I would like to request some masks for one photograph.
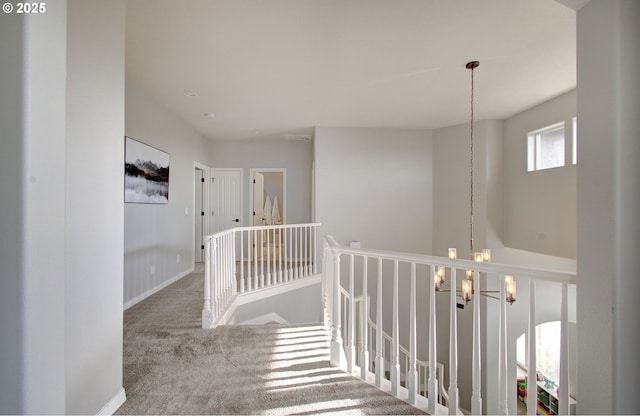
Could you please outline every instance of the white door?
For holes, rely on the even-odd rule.
[[[260,225],[264,225],[264,214],[263,210],[264,206],[264,175],[255,171],[253,179],[253,225],[255,226]]]
[[[195,237],[195,247],[194,251],[195,255],[195,262],[203,262],[204,248],[203,237],[205,232],[204,225],[205,221],[204,220],[205,211],[204,204],[204,187],[205,183],[204,171],[196,167],[195,170],[195,209],[194,207],[195,231],[194,233]]]
[[[212,169],[211,198],[211,233],[216,233],[234,227],[241,226],[242,210],[242,169],[237,169]]]

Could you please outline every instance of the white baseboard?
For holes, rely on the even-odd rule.
[[[125,310],[136,304],[157,292],[161,290],[180,279],[194,272],[194,265],[192,267],[183,272],[178,275],[173,277],[157,286],[148,290],[145,292],[139,295],[124,303],[123,309]]]
[[[121,388],[119,392],[96,414],[101,415],[112,415],[124,404],[126,400],[126,396],[124,388]]]

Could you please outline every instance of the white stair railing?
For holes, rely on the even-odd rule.
[[[498,387],[497,397],[488,398],[501,414],[515,413],[515,409],[508,409],[509,386],[516,386],[516,378],[510,379],[508,365],[507,321],[509,313],[504,288],[504,277],[510,275],[516,281],[529,285],[529,299],[518,299],[526,304],[529,311],[529,354],[535,355],[535,290],[536,282],[556,282],[561,295],[561,328],[559,410],[562,415],[569,412],[568,373],[568,286],[577,284],[575,273],[552,271],[491,263],[478,263],[468,260],[340,246],[331,236],[325,236],[324,242],[323,295],[325,311],[325,324],[331,328],[331,363],[365,380],[372,379],[379,388],[387,381],[385,367],[390,366],[390,393],[418,406],[426,386],[427,398],[425,409],[432,414],[459,414],[461,407],[470,408],[472,414],[483,413],[481,350],[482,341],[481,314],[489,311],[481,310],[480,293],[481,287],[499,286],[498,315],[486,319],[498,323],[498,378],[490,381]],[[441,324],[447,320],[437,319],[435,273],[437,266],[445,267],[447,275],[455,288],[457,270],[473,270],[475,293],[471,302],[473,317],[472,366],[472,382],[470,403],[460,403],[458,392],[458,360],[459,352],[456,311],[456,290],[450,291],[449,332],[449,386],[447,395],[443,386],[443,365],[437,362],[436,322]],[[409,279],[409,343],[408,350],[401,346],[397,326],[399,301],[398,280]],[[424,328],[416,327],[415,301],[429,298],[429,319]],[[537,383],[529,383],[528,406],[529,415],[537,408]],[[383,303],[391,308],[391,337],[383,329]],[[416,293],[416,278],[427,276],[428,293]],[[377,281],[375,305],[370,305],[369,280]],[[528,361],[529,380],[536,380],[536,363],[535,359]],[[418,345],[416,333],[428,331],[428,345]],[[429,350],[429,362],[417,360],[418,351]],[[361,275],[357,280],[354,265],[361,261]],[[382,291],[384,281],[390,281],[393,289]],[[345,268],[341,268],[341,260],[343,256],[348,263]],[[371,319],[370,308],[375,310],[375,323]],[[358,285],[362,289],[358,295],[355,290]],[[407,387],[400,386],[403,377]],[[360,348],[359,354],[355,354],[356,347]],[[347,276],[340,275],[345,269]],[[373,374],[368,370],[373,367]]]
[[[411,399],[411,395],[413,378],[412,371],[415,371],[415,384],[416,388],[413,394],[427,397],[427,393],[426,389],[428,376],[429,362],[415,358],[415,353],[416,349],[410,347],[414,352],[414,358],[409,350],[400,344],[399,346],[400,378],[400,382],[406,384],[405,386],[409,391],[409,401],[413,403]],[[362,342],[362,350],[369,345],[375,345],[372,341],[375,337],[378,330],[376,324],[367,312],[368,308],[364,305],[370,301],[366,298],[356,298],[356,304],[360,304],[361,308],[356,308],[357,313],[361,316],[367,317],[367,325],[360,325],[360,330],[362,335],[358,342]],[[393,340],[391,335],[384,331],[381,331],[383,341],[380,355],[386,364],[391,362],[391,357],[390,353]],[[448,395],[441,382],[438,392],[440,404],[448,402]],[[357,364],[361,369],[366,367],[368,372],[369,364],[375,368],[375,362],[369,362],[365,358],[360,358]],[[438,377],[442,380],[444,376],[444,366],[441,362],[436,365]],[[372,346],[372,351],[366,351],[366,356],[376,355],[376,347]],[[343,300],[349,299],[349,293],[341,288]],[[365,334],[370,334],[371,339],[367,340]],[[361,322],[359,318],[355,320],[358,325]],[[366,375],[360,378],[365,379]],[[412,365],[412,360],[416,360]],[[386,377],[386,372],[382,377]]]
[[[205,248],[204,297],[202,316],[202,328],[213,328],[218,324],[238,295],[290,282],[317,274],[316,237],[317,223],[307,223],[233,228],[204,237]]]

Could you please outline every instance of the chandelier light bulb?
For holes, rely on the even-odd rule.
[[[471,301],[472,287],[472,281],[468,279],[462,281],[462,296],[465,302],[469,302],[470,299]]]
[[[510,303],[511,304],[516,300],[515,296],[516,292],[516,283],[512,275],[506,275],[505,278],[505,283],[506,301]]]
[[[478,263],[480,263],[484,262],[484,256],[483,252],[475,252],[474,255],[474,261]]]

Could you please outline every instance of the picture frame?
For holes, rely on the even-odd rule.
[[[169,200],[169,182],[170,154],[125,135],[124,192],[124,203],[131,203],[154,204],[168,204]]]

